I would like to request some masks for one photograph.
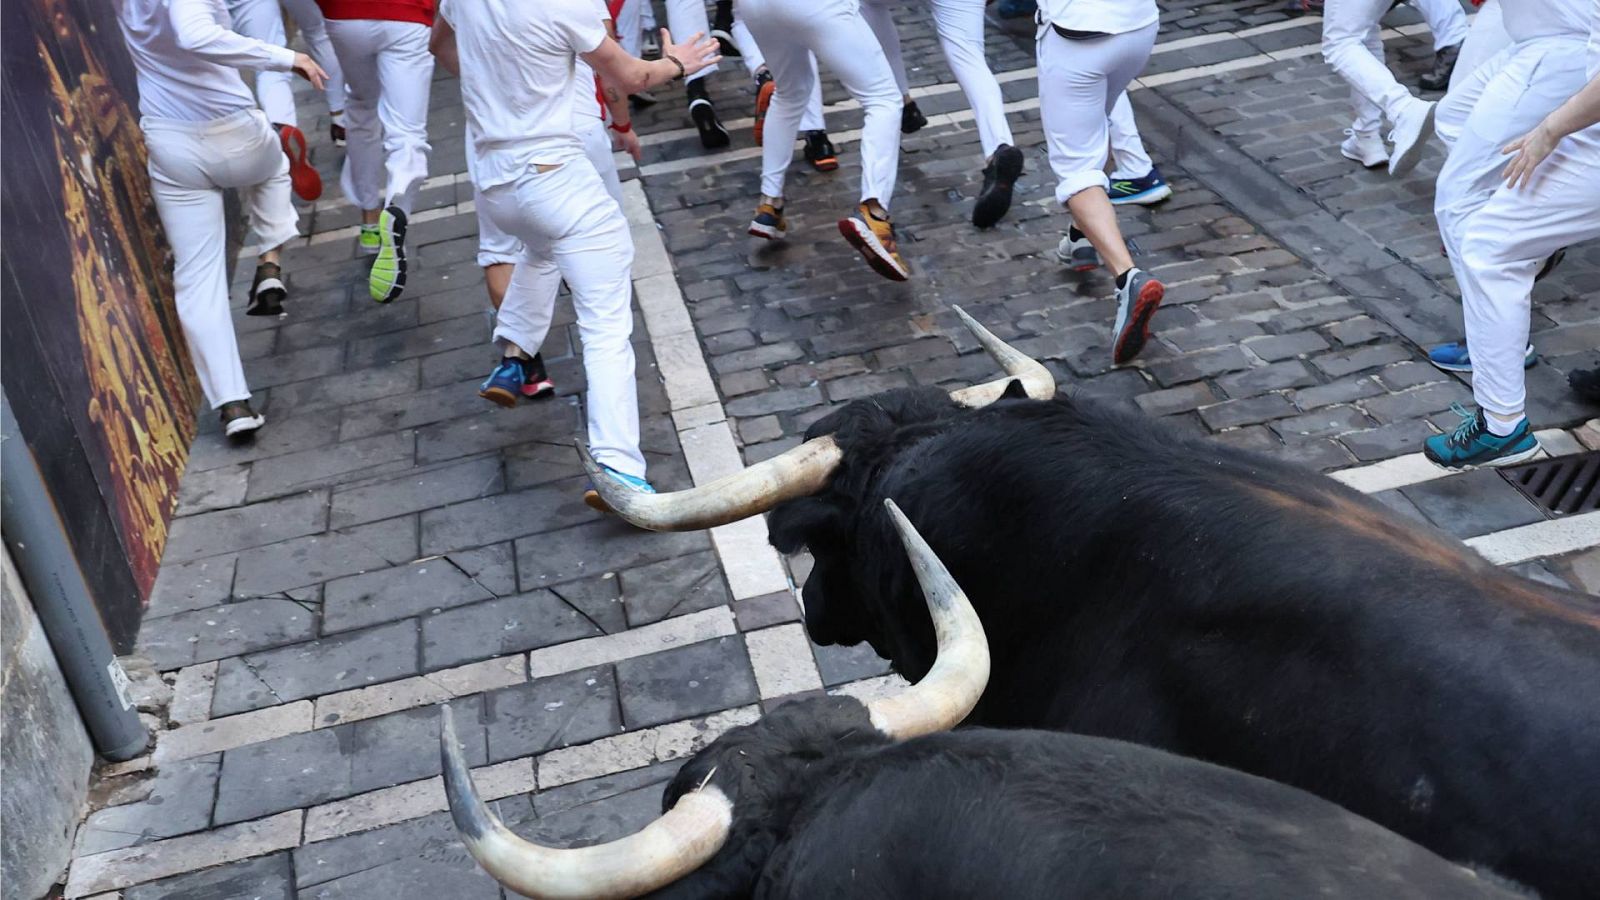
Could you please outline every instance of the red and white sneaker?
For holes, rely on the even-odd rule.
[[[278,124],[275,127],[279,135],[281,147],[289,160],[291,182],[295,195],[308,202],[320,198],[323,188],[320,174],[307,162],[308,148],[307,139],[301,130],[292,125]]]

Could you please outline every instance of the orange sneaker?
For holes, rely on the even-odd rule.
[[[764,132],[764,122],[775,91],[775,83],[769,71],[763,71],[756,76],[758,90],[754,117],[753,134],[756,146],[763,146]]]
[[[858,250],[877,273],[893,281],[907,281],[910,273],[898,253],[894,229],[890,216],[876,200],[867,200],[858,206],[859,215],[838,220],[838,227],[847,241]]]
[[[320,198],[322,191],[322,183],[319,173],[307,161],[308,147],[306,138],[303,132],[295,126],[279,124],[275,126],[279,134],[281,147],[289,160],[291,182],[295,194],[308,202]]]

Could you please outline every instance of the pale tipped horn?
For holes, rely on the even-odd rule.
[[[512,833],[478,796],[455,733],[452,711],[448,705],[442,710],[441,749],[445,787],[452,817],[467,849],[486,872],[506,887],[537,900],[596,900],[637,897],[678,880],[713,857],[727,839],[732,819],[732,803],[717,786],[707,784],[682,796],[672,808],[636,833],[605,844],[573,849],[554,849],[535,844]]]
[[[605,474],[580,444],[579,451],[596,493],[605,506],[636,527],[654,531],[683,531],[707,529],[763,513],[783,501],[812,494],[823,488],[842,458],[842,452],[831,436],[821,436],[774,457],[704,485],[673,493],[649,494],[637,492]],[[1007,373],[1007,377],[951,392],[952,399],[967,407],[981,407],[997,400],[1012,380],[1020,380],[1029,397],[1042,400],[1054,397],[1055,383],[1047,368],[996,337],[957,306],[953,309],[983,347]]]
[[[946,730],[960,723],[972,711],[984,692],[990,672],[990,656],[983,626],[963,590],[894,502],[886,498],[885,505],[911,561],[912,568],[921,586],[935,630],[938,654],[929,672],[912,687],[894,696],[869,702],[868,708],[873,725],[886,736],[900,740]]]

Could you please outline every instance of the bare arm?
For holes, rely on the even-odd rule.
[[[428,48],[437,62],[453,75],[460,76],[460,72],[455,33],[451,25],[441,16],[436,16]]]
[[[663,57],[655,61],[641,60],[628,53],[611,37],[606,37],[596,49],[581,56],[601,78],[603,84],[614,87],[624,94],[634,94],[664,84],[681,76],[690,75],[715,64],[721,59],[716,41],[699,32],[684,44],[672,44],[668,30],[661,29]]]
[[[1534,129],[1503,148],[1502,154],[1515,154],[1504,170],[1503,177],[1510,187],[1521,187],[1531,183],[1535,170],[1565,137],[1600,123],[1600,76],[1597,76],[1538,124]]]

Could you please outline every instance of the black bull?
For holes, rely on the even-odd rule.
[[[861,704],[847,698],[820,698],[785,704],[755,724],[730,731],[687,763],[667,789],[665,807],[710,779],[735,800],[734,827],[721,851],[697,871],[651,895],[658,900],[729,898],[1040,898],[1100,900],[1107,898],[1421,900],[1512,900],[1522,893],[1446,861],[1403,838],[1307,793],[1224,768],[1117,741],[1051,732],[965,729],[894,745],[873,729]]]
[[[981,410],[962,409],[935,390],[904,390],[856,402],[813,425],[807,437],[833,434],[844,460],[823,492],[778,506],[769,520],[771,540],[783,552],[809,548],[816,562],[804,588],[807,629],[819,643],[869,643],[913,681],[932,663],[934,640],[916,586],[881,508],[882,497],[895,497],[969,595],[988,632],[994,672],[970,724],[1062,730],[1134,741],[1225,765],[1316,793],[1454,860],[1486,866],[1555,898],[1600,898],[1600,623],[1588,598],[1498,571],[1455,540],[1395,516],[1375,501],[1303,469],[1179,435],[1151,421],[1078,400],[1007,400]]]

